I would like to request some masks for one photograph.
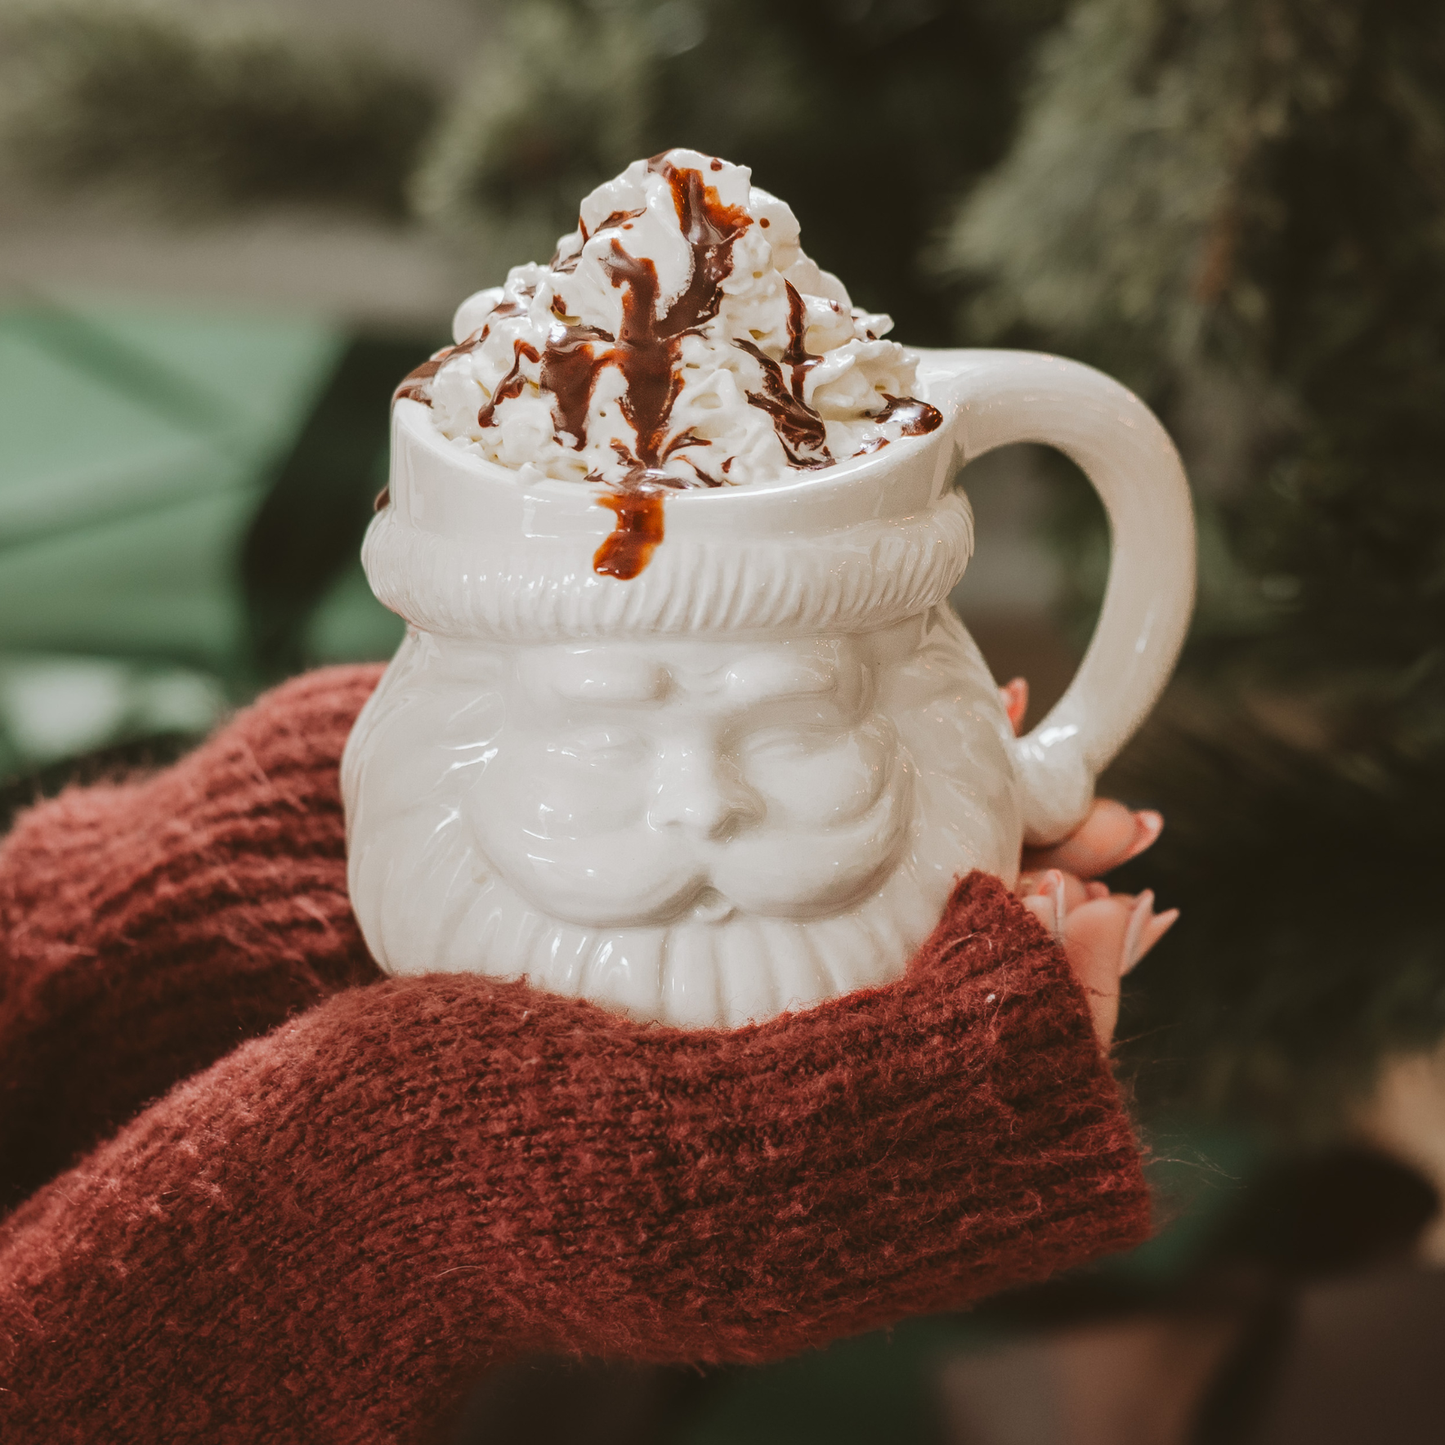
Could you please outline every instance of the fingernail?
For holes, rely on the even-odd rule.
[[[1143,939],[1144,931],[1152,915],[1154,896],[1151,890],[1146,890],[1139,895],[1131,912],[1125,935],[1121,976],[1129,972],[1143,955]]]
[[[1129,965],[1131,969],[1142,957],[1146,956],[1170,929],[1179,916],[1180,910],[1176,908],[1154,917],[1148,922],[1138,948],[1138,957]]]
[[[1150,847],[1158,838],[1164,826],[1163,815],[1153,810],[1142,810],[1134,814],[1135,826],[1135,834],[1126,856],[1126,860],[1137,856]]]
[[[1054,932],[1056,941],[1062,944],[1064,940],[1064,924],[1066,915],[1065,902],[1065,886],[1063,874],[1058,870],[1049,870],[1044,881],[1046,890],[1050,896],[1056,921]]]
[[[1017,735],[1028,708],[1029,690],[1027,680],[1022,677],[1015,677],[999,689],[1012,730]]]

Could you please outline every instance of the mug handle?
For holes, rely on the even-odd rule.
[[[1161,693],[1179,655],[1192,610],[1195,582],[1195,530],[1189,489],[1179,455],[1158,419],[1131,391],[1092,367],[1058,357],[1017,351],[960,350],[925,353],[919,377],[929,379],[927,394],[953,413],[954,444],[963,464],[999,446],[1020,442],[1044,443],[1062,451],[1082,468],[1105,506],[1111,533],[1111,562],[1103,604],[1089,647],[1068,689],[1039,725],[1013,743],[1015,770],[1020,782],[1026,844],[1057,842],[1084,818],[1092,801],[1095,780],[1137,729]]]

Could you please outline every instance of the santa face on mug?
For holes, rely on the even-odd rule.
[[[489,645],[413,632],[357,733],[367,756],[383,761],[350,780],[352,893],[372,947],[391,971],[476,970],[511,976],[670,1022],[744,1021],[893,978],[934,923],[955,878],[975,866],[1008,876],[1016,869],[1021,825],[1007,790],[1004,708],[960,706],[957,679],[984,666],[951,612],[940,610],[889,632],[795,637],[726,635]]]
[[[911,777],[892,723],[876,710],[875,676],[852,638],[789,641],[568,644],[520,650],[497,681],[505,716],[492,759],[462,807],[484,856],[520,897],[557,919],[580,925],[631,928],[674,924],[688,918],[717,923],[737,914],[804,920],[834,914],[877,888],[900,860],[911,816]]]

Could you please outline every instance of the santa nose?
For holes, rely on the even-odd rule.
[[[711,745],[692,740],[678,741],[663,751],[649,821],[654,827],[680,826],[720,841],[761,818],[764,809],[758,796],[730,770]]]

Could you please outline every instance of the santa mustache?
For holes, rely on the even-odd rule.
[[[821,827],[788,827],[767,823],[720,840],[681,830],[660,830],[644,825],[577,837],[531,838],[525,856],[490,861],[495,871],[526,900],[556,918],[588,928],[653,926],[676,922],[702,904],[711,920],[732,912],[799,920],[831,915],[876,888],[896,866],[906,846],[912,810],[912,770],[898,765],[875,800],[855,818]]]

